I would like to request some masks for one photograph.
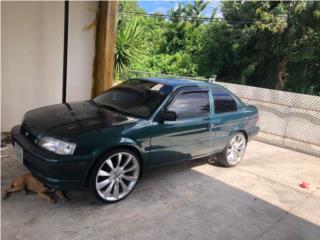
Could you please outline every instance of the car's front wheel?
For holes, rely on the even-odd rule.
[[[93,192],[98,199],[102,201],[110,203],[112,202],[116,202],[123,199],[129,195],[135,186],[137,182],[140,175],[141,168],[139,160],[135,153],[126,149],[118,149],[110,152],[105,155],[99,159],[92,170],[89,180],[90,187]]]
[[[237,133],[233,134],[227,146],[222,153],[218,154],[218,161],[223,165],[227,167],[232,167],[236,165],[241,162],[242,159],[246,149],[247,141],[245,136],[244,133],[240,132],[235,132]]]

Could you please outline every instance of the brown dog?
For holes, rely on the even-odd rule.
[[[16,178],[12,181],[9,189],[5,191],[3,198],[4,200],[8,198],[11,193],[19,191],[24,190],[26,194],[30,191],[37,193],[37,195],[41,198],[48,200],[48,201],[53,204],[57,201],[47,193],[56,193],[62,201],[68,201],[68,199],[63,192],[45,187],[42,183],[33,177],[31,173],[30,173],[22,175]]]

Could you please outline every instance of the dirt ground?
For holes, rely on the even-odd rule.
[[[23,192],[14,194],[7,200],[1,203],[2,230],[1,234],[2,240],[23,239],[41,240],[66,239],[140,239],[196,239],[221,240],[239,239],[248,240],[252,239],[277,240],[285,239],[296,240],[308,239],[320,240],[320,159],[316,157],[255,141],[251,141],[248,146],[247,152],[241,164],[233,168],[226,168],[213,164],[209,164],[206,159],[197,160],[154,169],[149,171],[139,183],[133,193],[124,201],[114,204],[104,205],[99,202],[88,192],[66,192],[72,201],[66,203],[60,202],[54,205],[40,199],[34,194],[24,195]],[[1,182],[2,190],[8,186],[12,178],[28,171],[17,162],[11,146],[2,152],[1,169]],[[303,181],[310,183],[310,189],[305,189],[298,186]]]

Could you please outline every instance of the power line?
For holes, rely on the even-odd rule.
[[[124,14],[122,15],[133,16],[142,16],[158,18],[161,17],[172,19],[189,20],[196,19],[206,21],[214,21],[230,23],[237,24],[241,23],[242,24],[246,24],[255,23],[252,21],[228,21],[223,18],[219,18],[213,17],[215,18],[208,17],[204,17],[186,16],[173,16],[166,14],[158,14],[146,13],[132,12],[124,11],[120,11],[119,12]]]
[[[157,18],[162,17],[168,18],[183,19],[192,19],[194,18],[204,20],[210,20],[214,19],[219,20],[223,20],[223,18],[216,18],[204,17],[186,16],[173,16],[166,14],[161,14],[143,13],[135,12],[119,11],[122,13],[129,15],[138,15],[142,16],[157,17]]]

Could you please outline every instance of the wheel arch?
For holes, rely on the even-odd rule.
[[[222,163],[225,167],[232,167],[238,164],[242,159],[243,155],[242,156],[240,160],[234,164],[227,162],[227,150],[230,142],[233,137],[238,133],[242,133],[244,135],[246,143],[248,142],[248,133],[243,129],[238,128],[231,132],[229,137],[230,139],[228,143],[224,149],[223,152],[217,154],[217,158],[218,162]],[[246,148],[246,146],[244,146],[244,151]]]
[[[135,153],[137,156],[140,163],[141,170],[140,175],[140,179],[141,177],[145,167],[144,164],[145,162],[140,149],[136,146],[128,144],[122,144],[124,145],[119,145],[111,147],[100,153],[95,159],[92,163],[88,170],[86,174],[86,184],[88,184],[90,175],[96,163],[100,158],[108,153],[117,149],[126,149],[131,151]]]
[[[234,134],[238,132],[243,133],[246,139],[246,142],[248,142],[248,133],[244,130],[241,129],[240,131],[240,129],[236,131],[232,134]]]

